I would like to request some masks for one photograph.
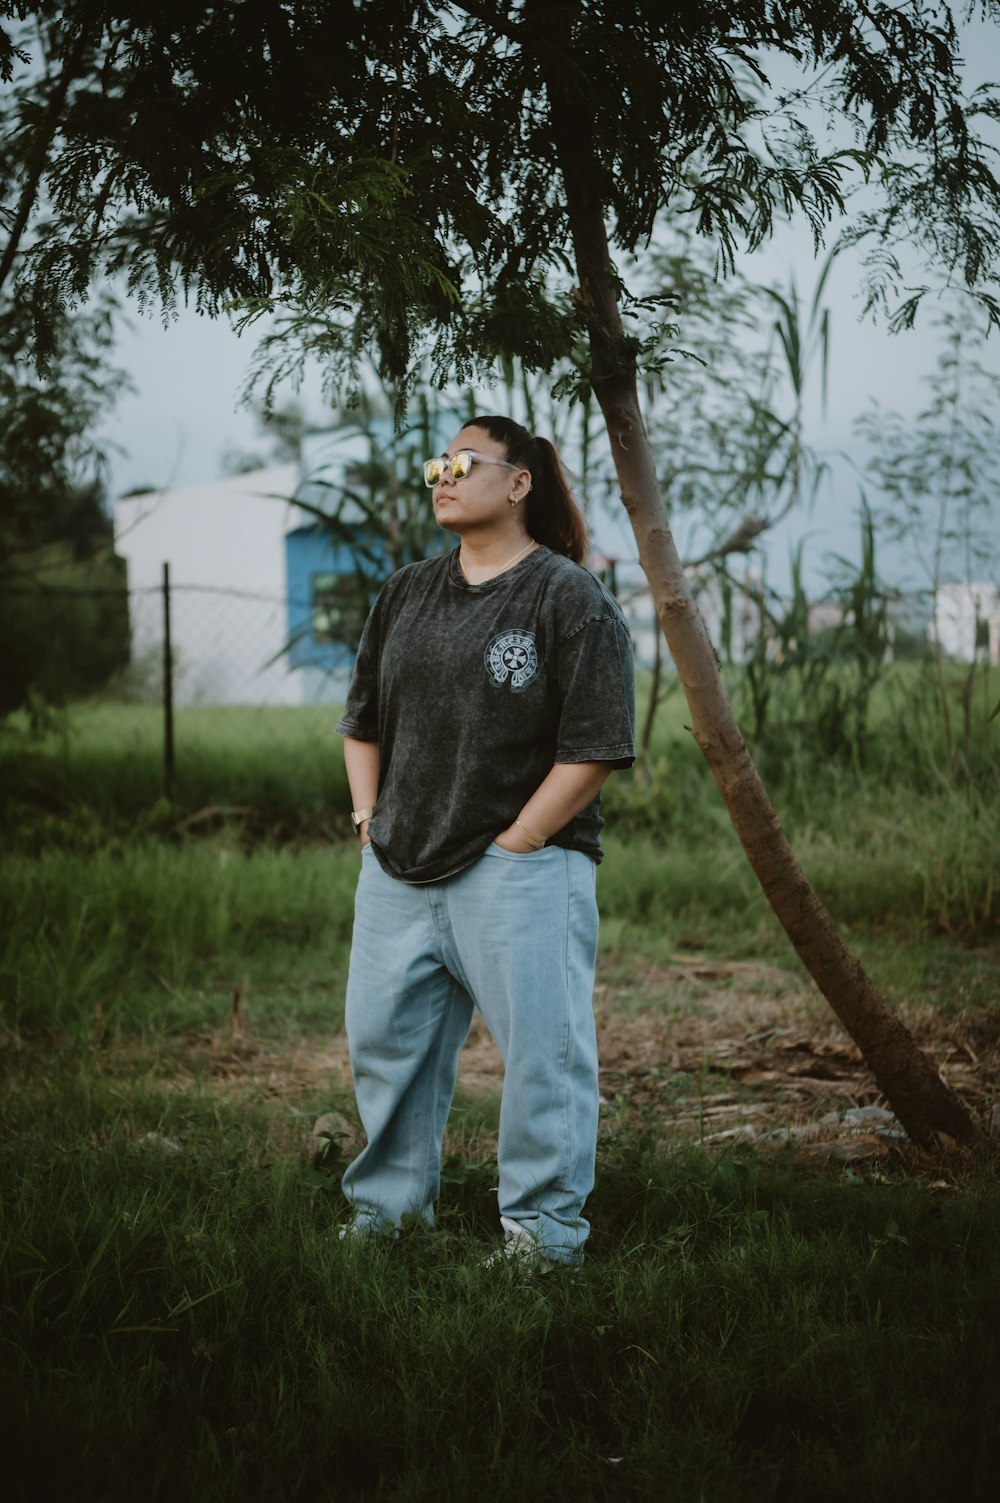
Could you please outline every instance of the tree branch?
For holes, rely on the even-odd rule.
[[[65,60],[62,72],[45,113],[43,127],[36,133],[28,159],[26,177],[8,241],[0,261],[0,290],[6,281],[13,267],[19,246],[34,206],[49,150],[57,130],[70,85],[77,76],[79,67],[91,35],[87,29],[82,29],[76,38]]]
[[[527,41],[527,28],[523,25],[514,25],[505,13],[506,7],[492,13],[486,6],[470,3],[466,0],[452,0],[453,8],[464,12],[473,19],[481,22],[495,32],[520,45],[525,45]]]
[[[771,528],[780,517],[764,517],[754,514],[747,514],[737,525],[731,534],[700,557],[687,563],[686,567],[692,569],[720,561],[734,553],[747,554],[758,537]]]

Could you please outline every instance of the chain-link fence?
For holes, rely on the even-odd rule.
[[[105,760],[156,759],[158,784],[169,796],[194,760],[214,760],[215,772],[191,797],[216,798],[216,789],[231,788],[226,769],[258,753],[257,772],[265,783],[274,783],[284,765],[290,778],[303,776],[293,760],[311,755],[319,767],[335,760],[332,732],[349,684],[354,646],[365,610],[345,594],[350,577],[312,575],[300,596],[173,582],[165,564],[159,584],[135,588],[111,584],[97,588],[50,584],[7,590],[0,601],[0,712],[20,707],[37,721],[48,706],[73,702],[84,707],[73,722],[106,710],[100,741]],[[670,667],[644,574],[634,561],[592,560],[624,609],[631,628],[639,669]],[[742,661],[765,623],[752,581],[724,596],[710,581],[698,589],[698,604],[721,658]],[[810,609],[809,633],[837,625],[816,607]],[[912,635],[926,637],[926,624],[915,619]]]
[[[332,641],[329,622],[321,617],[314,598],[304,599],[173,583],[166,572],[161,588],[134,591],[129,594],[130,662],[122,684],[122,698],[134,701],[163,702],[169,697],[177,708],[196,706],[295,706],[338,703],[345,697],[353,655],[350,644]]]
[[[90,749],[108,777],[127,784],[140,774],[145,798],[164,794],[190,805],[266,799],[274,806],[319,799],[341,761],[332,733],[349,684],[356,638],[364,613],[343,595],[343,580],[313,576],[302,596],[195,585],[171,578],[166,564],[158,586],[86,588],[39,585],[9,600],[8,638],[17,637],[21,674],[8,687],[5,709],[18,708],[48,734],[50,749],[80,766]],[[641,663],[653,662],[657,623],[641,569],[620,566],[602,572],[627,609]],[[52,706],[73,705],[57,728]]]
[[[313,591],[308,599],[171,582],[165,565],[161,585],[141,588],[62,586],[38,580],[5,591],[0,609],[0,709],[7,711],[7,743],[28,732],[38,758],[56,759],[77,771],[91,749],[111,777],[129,778],[142,763],[147,791],[170,794],[194,761],[215,768],[190,790],[193,798],[232,798],[232,768],[257,756],[261,783],[273,785],[288,756],[333,757],[333,729],[348,686],[353,657],[352,645],[336,640],[337,613],[329,598]],[[74,706],[68,718],[58,715],[63,705]]]

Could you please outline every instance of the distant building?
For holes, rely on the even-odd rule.
[[[288,640],[285,534],[297,522],[294,499],[299,473],[297,464],[285,464],[194,486],[127,497],[116,502],[116,550],[128,563],[133,675],[147,665],[154,675],[164,639],[163,564],[169,564],[175,701],[179,704],[298,704],[304,701],[303,684],[283,652]]]
[[[1000,664],[1000,589],[993,583],[947,584],[938,588],[934,597],[933,619],[928,629],[931,639],[936,640],[947,655],[961,662],[971,662],[979,651],[991,664]]]
[[[721,661],[743,662],[748,657],[760,628],[759,594],[761,583],[760,572],[748,567],[742,587],[725,588],[716,574],[688,566],[685,573],[706,629]],[[588,561],[590,569],[599,575],[621,604],[632,636],[636,663],[641,667],[650,668],[656,660],[658,638],[663,636],[645,573],[636,561],[611,557],[593,551]],[[665,640],[658,644],[662,662],[667,665],[672,661]]]
[[[343,701],[360,632],[378,582],[392,567],[380,557],[386,546],[373,531],[364,510],[342,494],[371,456],[368,439],[355,428],[305,436],[299,462],[259,469],[202,484],[126,497],[116,502],[116,552],[127,561],[133,680],[147,671],[156,696],[164,636],[163,565],[169,564],[174,693],[177,705],[295,705]],[[336,512],[336,527],[316,514]],[[454,427],[453,413],[439,419]]]

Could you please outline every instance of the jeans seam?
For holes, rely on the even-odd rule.
[[[567,877],[566,881],[567,895],[567,959],[566,963],[567,979],[569,974],[569,958],[572,945],[571,932],[571,917],[574,897],[582,898],[584,902],[597,900],[591,887],[580,893],[579,870],[578,863],[575,870],[569,861],[567,852]],[[578,1141],[576,1147],[576,1153],[572,1168],[572,1183],[579,1183],[582,1154],[582,1143]],[[592,993],[587,1005],[592,1008]],[[573,1019],[578,1023],[581,1019]]]
[[[563,1142],[568,1146],[562,1167],[564,1180],[567,1185],[575,1182],[576,1176],[570,1172],[571,1168],[570,1159],[573,1152],[573,1138],[570,1121],[570,1099],[572,1094],[569,1083],[567,1066],[572,1028],[571,1014],[573,1005],[572,990],[570,982],[571,913],[572,909],[571,874],[567,853],[563,852],[565,903],[564,926],[563,963],[565,1009],[563,1047],[561,1061],[560,1080],[563,1102]]]

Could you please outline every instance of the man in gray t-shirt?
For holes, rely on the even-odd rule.
[[[540,546],[513,568],[481,584],[469,584],[460,570],[458,551],[402,569],[384,587],[365,626],[348,701],[337,731],[356,740],[378,742],[380,761],[376,811],[367,828],[374,851],[385,872],[408,883],[431,883],[458,872],[480,857],[498,831],[506,828],[556,763],[602,762],[623,769],[634,760],[634,692],[631,641],[620,606],[589,572]],[[597,863],[601,859],[599,795],[546,843],[583,851]]]

